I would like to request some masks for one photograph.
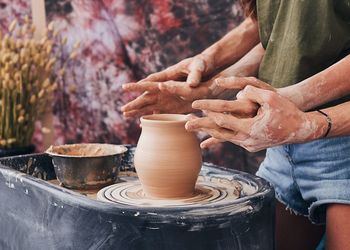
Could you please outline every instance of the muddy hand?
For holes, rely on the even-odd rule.
[[[220,113],[231,114],[237,117],[242,118],[254,117],[258,111],[259,105],[255,103],[245,99],[241,100],[241,99],[231,101],[221,100],[215,100],[205,99],[203,100],[198,100],[193,102],[192,107],[195,109],[201,110],[205,112],[208,111],[216,112]]]
[[[305,113],[299,110],[295,105],[285,98],[272,91],[264,90],[255,87],[249,86],[240,93],[239,100],[248,100],[260,105],[258,114],[252,118],[238,118],[230,114],[216,112],[210,111],[206,111],[207,117],[219,127],[219,129],[211,127],[210,130],[202,126],[199,129],[208,133],[215,139],[225,141],[229,141],[246,149],[249,151],[254,152],[273,146],[289,143],[297,143],[305,141],[311,138],[317,138],[321,136],[327,128],[327,124],[318,114],[312,113]],[[186,128],[195,129],[199,128],[188,122]],[[204,146],[209,142],[203,142]]]
[[[157,93],[145,92],[134,100],[128,103],[121,108],[122,113],[126,117],[138,117],[144,115],[158,113],[179,113],[179,114],[192,112],[193,110],[191,106],[191,101],[187,101],[180,98],[176,96],[165,93],[159,92]]]
[[[198,117],[192,114],[187,116],[187,121],[188,121],[185,126],[188,131],[194,131],[198,132],[201,131],[206,133],[209,134],[208,131],[210,131],[215,134],[215,130],[220,130],[220,127],[213,121],[210,118],[206,117]],[[224,140],[220,140],[212,137],[207,139],[200,144],[201,148],[207,148],[211,146],[226,141]]]
[[[255,103],[248,100],[237,100],[233,101],[217,100],[200,100],[193,102],[192,108],[201,110],[205,113],[210,112],[214,112],[233,115],[236,117],[252,117],[256,115],[259,106]],[[187,124],[187,128],[192,131],[194,130],[198,130],[206,132],[210,131],[209,135],[212,135],[219,131],[223,133],[228,132],[220,128],[213,120],[208,117],[203,118],[193,119]],[[202,149],[226,140],[210,138],[201,143]]]
[[[215,71],[215,67],[213,62],[213,58],[204,54],[200,54],[194,57],[185,59],[178,63],[160,72],[156,73],[150,75],[143,80],[147,81],[151,81],[162,82],[172,80],[179,80],[181,81],[185,79],[188,84],[193,87],[198,86],[200,83],[202,78],[211,74]]]
[[[215,81],[216,88],[217,87],[221,89],[228,89],[241,90],[245,88],[245,87],[249,85],[254,87],[273,91],[277,91],[271,85],[260,80],[254,77],[237,77],[233,76],[231,77],[221,78],[217,78]]]
[[[144,81],[137,83],[131,83],[123,85],[124,90],[129,91],[143,92],[139,97],[123,106],[121,109],[126,117],[139,116],[154,113],[185,113],[192,112],[191,103],[194,100],[205,98],[209,95],[209,89],[208,87],[209,83],[203,83],[198,87],[194,88],[183,82],[176,81],[156,82],[152,82],[144,80]]]
[[[186,85],[187,87],[193,87],[199,85],[202,77],[212,71],[209,66],[211,64],[209,59],[205,59],[204,56],[199,55],[192,58],[185,59],[177,64],[170,67],[160,72],[152,74],[138,82],[129,83],[123,84],[123,90],[133,92],[138,92],[142,93],[146,91],[151,92],[158,92],[159,90],[160,83],[164,84],[163,85],[163,89],[169,89],[176,85],[181,86]],[[186,82],[188,85],[184,84],[183,79],[187,79]],[[186,91],[190,91],[190,88],[187,88]]]

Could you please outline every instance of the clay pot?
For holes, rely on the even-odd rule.
[[[186,120],[185,115],[167,114],[158,114],[141,117],[142,132],[137,145],[134,160],[136,170],[146,196],[153,198],[179,198],[190,197],[194,195],[195,186],[202,162],[201,157],[201,152],[198,139],[194,133],[186,131],[185,126]]]

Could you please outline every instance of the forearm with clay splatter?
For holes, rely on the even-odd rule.
[[[332,124],[331,129],[329,132],[328,137],[344,136],[349,135],[350,135],[350,112],[349,114],[350,106],[350,102],[345,102],[345,103],[335,106],[321,110],[324,112],[331,118]],[[325,117],[323,117],[323,120],[325,120]],[[317,113],[315,112],[309,112],[312,113]]]
[[[295,142],[306,142],[317,139],[327,137],[350,136],[350,116],[349,112],[350,106],[350,101],[325,109],[321,110],[330,117],[331,126],[329,128],[329,122],[326,117],[326,116],[316,111],[304,113],[308,124],[313,124],[313,126],[309,126],[309,133],[303,133],[298,140],[294,141],[288,141],[288,143]],[[304,126],[304,132],[307,132],[305,124],[300,124]]]
[[[342,97],[346,95],[350,94],[350,80],[349,76],[350,60],[350,56],[348,56],[343,59],[317,74],[297,84],[283,88],[278,89],[277,92],[283,96],[287,97],[291,101],[297,105],[299,109],[304,110],[309,110],[331,101]]]

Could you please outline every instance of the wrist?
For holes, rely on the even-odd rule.
[[[220,66],[216,64],[216,60],[215,59],[217,56],[219,52],[219,50],[218,46],[214,44],[214,45],[208,48],[198,55],[205,63],[206,65],[206,72],[210,72],[211,73],[215,71],[216,69],[220,67]]]
[[[323,137],[327,137],[330,133],[332,128],[332,120],[330,116],[325,112],[321,110],[316,110],[319,114],[323,115],[327,122],[327,129]]]
[[[311,126],[315,127],[314,128],[314,133],[311,134],[309,140],[319,139],[323,138],[328,137],[331,130],[332,125],[332,121],[330,117],[325,113],[321,111],[314,111],[312,112],[308,112],[306,113],[310,122]]]
[[[292,86],[288,86],[288,87],[277,88],[276,91],[278,94],[286,98],[291,102],[297,106],[300,110],[305,111],[305,110],[303,107],[304,98],[303,97],[300,93],[294,93]]]
[[[224,73],[226,72],[220,72],[220,73],[211,78],[207,83],[208,91],[207,95],[207,99],[224,99],[226,98],[222,98],[221,94],[226,91],[227,91],[225,88],[218,86],[215,82],[216,79],[228,77],[229,76]]]

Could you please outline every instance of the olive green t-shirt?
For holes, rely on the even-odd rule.
[[[350,53],[350,0],[257,0],[257,11],[260,37],[262,44],[266,51],[259,70],[259,78],[271,84],[275,87],[282,87],[291,85],[299,82],[325,69]],[[349,80],[350,78],[350,68],[349,70]]]

